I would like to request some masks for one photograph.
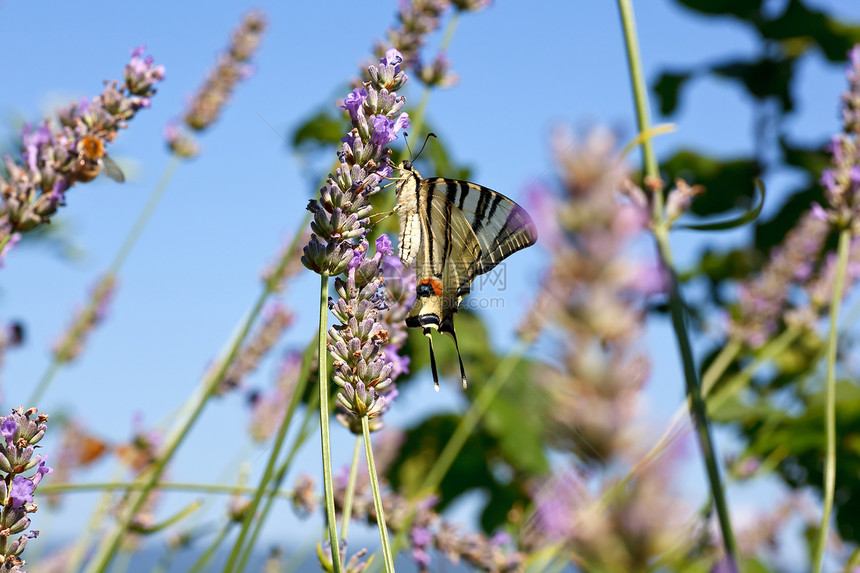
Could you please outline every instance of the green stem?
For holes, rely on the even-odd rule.
[[[1,253],[4,247],[8,244],[11,239],[13,233],[9,233],[4,236],[4,237],[0,238],[0,251]]]
[[[703,387],[703,391],[707,398],[707,407],[710,412],[715,411],[724,405],[728,400],[749,383],[752,377],[759,367],[781,355],[799,336],[804,330],[790,327],[771,340],[757,352],[756,357],[747,367],[727,380],[715,393],[711,393],[716,380],[709,387]]]
[[[709,428],[705,404],[702,395],[685,320],[683,304],[677,279],[672,262],[672,255],[666,233],[655,232],[664,268],[669,280],[669,288],[670,310],[679,350],[682,359],[687,396],[690,403],[690,411],[704,460],[710,487],[718,517],[727,559],[731,565],[733,571],[737,571],[737,547],[731,524],[713,443]]]
[[[425,494],[436,490],[480,420],[494,400],[499,391],[510,376],[530,345],[532,339],[520,339],[514,349],[500,362],[467,411],[460,420],[452,435],[428,472],[418,491],[418,499]],[[392,549],[394,559],[405,542],[407,533],[415,517],[415,502],[413,501],[406,519],[398,530]]]
[[[628,61],[633,87],[639,133],[646,133],[650,128],[650,113],[645,83],[639,53],[639,47],[634,14],[631,0],[618,0],[625,39]],[[646,138],[641,146],[643,155],[643,162],[646,175],[657,177],[659,173],[656,156],[650,143],[650,138]],[[653,198],[653,210],[655,220],[661,220],[663,207],[663,198],[662,193],[656,192]]]
[[[263,511],[256,515],[256,504],[254,513],[248,514],[243,525],[243,531],[253,521],[254,529],[242,552],[236,571],[243,571],[252,552],[259,534],[273,504],[275,497],[270,492],[278,491],[295,455],[310,433],[308,427],[316,405],[309,403],[299,432],[286,458],[276,472],[271,489],[267,488],[268,482],[261,481],[257,491],[262,493],[262,489],[266,489],[267,499]],[[299,374],[299,378],[286,416],[285,423],[281,428],[281,432],[285,434],[294,411],[305,392],[313,360],[316,356],[317,350],[313,340],[308,346],[303,357],[303,362]],[[280,451],[280,444],[273,449]],[[281,441],[280,433],[277,441]],[[237,543],[238,547],[242,543]]]
[[[51,362],[28,399],[26,403],[32,406],[39,403],[61,365],[62,364],[56,357],[66,349],[60,348],[54,355]]]
[[[717,355],[702,375],[702,391],[703,395],[707,395],[713,387],[720,379],[743,348],[742,342],[736,338],[730,338]]]
[[[221,546],[232,525],[235,525],[231,522],[229,522],[223,526],[212,542],[196,561],[188,571],[188,573],[197,573],[204,570],[204,567],[209,563],[216,552]]]
[[[202,412],[206,404],[223,379],[269,296],[273,291],[273,284],[266,284],[251,310],[243,319],[225,357],[219,361],[219,366],[212,378],[204,377],[199,384],[198,391],[193,394],[179,419],[179,423],[166,439],[164,448],[149,470],[143,473],[136,481],[143,484],[141,491],[130,496],[114,530],[104,538],[98,550],[87,568],[87,573],[104,573],[110,564],[134,516],[144,504],[148,495],[156,486],[168,463],[188,434]],[[292,252],[286,250],[274,274],[278,276],[289,262]]]
[[[173,155],[162,173],[147,202],[127,236],[104,276],[117,275],[119,271],[151,217],[167,188],[169,183],[180,163],[180,159]],[[28,404],[35,404],[40,401],[63,363],[57,357],[65,355],[69,348],[60,348],[53,355],[52,360],[29,399]],[[95,289],[83,313],[94,313],[97,305],[98,291]]]
[[[309,402],[299,435],[287,457],[277,472],[274,485],[267,493],[266,505],[255,523],[255,527],[249,540],[245,547],[238,567],[238,571],[244,571],[252,553],[266,517],[271,511],[277,496],[275,495],[279,490],[287,471],[300,448],[311,435],[310,425],[317,407],[316,398],[312,398]],[[290,497],[293,492],[289,492]]]
[[[324,273],[321,275],[318,342],[319,354],[318,381],[319,395],[321,446],[327,526],[331,548],[332,562],[334,573],[340,573],[341,569],[340,556],[340,547],[338,543],[333,484],[329,427],[329,385],[327,369],[327,319],[329,310],[328,305],[329,275]]]
[[[109,268],[108,274],[117,274],[127,258],[153,214],[167,188],[181,161],[176,155],[172,155],[170,160],[161,175],[147,202],[123,243]]]
[[[826,455],[823,490],[824,494],[822,516],[814,551],[813,561],[814,573],[820,573],[826,541],[833,507],[836,473],[836,387],[835,374],[838,338],[837,331],[839,315],[850,246],[851,234],[850,229],[842,229],[839,234],[837,267],[832,292],[830,312],[830,324],[827,345],[827,359],[825,421],[826,435]]]
[[[341,537],[344,542],[347,541],[349,526],[351,518],[355,488],[357,479],[358,461],[360,450],[362,440],[360,436],[356,436],[352,459],[344,501],[342,516],[342,526]]]
[[[145,484],[141,482],[93,482],[89,483],[76,483],[40,484],[38,492],[46,494],[63,493],[78,493],[96,491],[139,491],[145,488]],[[232,494],[251,495],[257,490],[253,487],[236,487],[235,485],[207,484],[176,482],[159,482],[156,489],[168,491],[220,494]],[[268,489],[266,494],[288,499],[292,496],[292,492]]]
[[[703,399],[685,321],[683,301],[673,263],[672,251],[668,239],[668,228],[664,222],[662,190],[656,189],[652,195],[654,204],[653,209],[654,233],[663,267],[669,279],[670,311],[683,366],[687,394],[691,404],[691,412],[704,460],[710,487],[720,524],[725,552],[732,570],[737,571],[737,548],[731,525]],[[639,50],[632,4],[631,0],[618,0],[624,31],[639,129],[642,134],[650,130],[649,104],[639,54]],[[645,138],[642,143],[644,170],[646,179],[657,179],[659,175],[656,158],[650,138]]]
[[[361,417],[362,431],[366,455],[374,505],[379,530],[386,573],[394,573],[394,565],[392,551],[385,519],[383,504],[374,459],[372,446],[370,437],[369,422],[368,417],[365,415]]]
[[[225,573],[242,569],[236,567],[244,543],[249,533],[253,523],[261,521],[257,515],[257,510],[264,494],[275,475],[275,465],[284,445],[291,420],[304,392],[311,366],[316,350],[312,342],[304,354],[298,381],[289,405],[285,412],[274,444],[270,451],[269,459],[248,508],[240,530],[224,568]]]

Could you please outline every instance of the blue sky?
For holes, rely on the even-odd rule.
[[[41,408],[87,418],[98,431],[121,439],[129,434],[131,413],[142,412],[148,424],[170,419],[261,289],[258,275],[300,223],[308,197],[314,192],[305,166],[259,116],[283,135],[320,107],[335,105],[376,39],[394,20],[395,2],[261,3],[152,2],[121,5],[100,0],[86,4],[0,2],[0,77],[5,78],[0,96],[0,137],[9,138],[16,120],[37,120],[53,105],[100,92],[102,79],[118,78],[132,48],[143,43],[168,74],[152,104],[118,138],[110,152],[125,168],[130,180],[120,186],[105,178],[73,189],[56,221],[84,252],[79,261],[64,260],[47,249],[21,248],[11,253],[0,273],[0,319],[24,319],[29,334],[26,347],[9,354],[2,373],[3,404],[16,405],[26,397],[48,364],[49,349],[100,272],[108,266],[169,159],[160,134],[165,124],[182,113],[185,101],[199,85],[243,13],[254,5],[263,9],[271,21],[251,79],[241,85],[219,122],[201,138],[202,155],[179,169],[155,215],[124,268],[109,320],[94,334],[83,357],[60,374]],[[551,171],[549,136],[555,126],[609,125],[632,137],[635,122],[616,4],[612,2],[500,2],[489,10],[461,18],[448,53],[461,83],[431,96],[428,112],[438,134],[457,158],[473,167],[473,179],[516,199],[534,179]],[[710,59],[752,54],[755,39],[728,21],[701,18],[662,0],[637,3],[641,49],[647,79],[666,67],[684,68]],[[727,81],[695,81],[677,117],[678,132],[656,141],[662,157],[685,145],[726,156],[748,153],[753,145],[750,108],[742,93]],[[239,396],[211,404],[170,474],[179,481],[233,481],[237,469],[227,463],[246,442]],[[815,54],[802,67],[792,134],[802,141],[819,141],[838,129],[837,103],[844,86],[842,70]],[[499,348],[509,345],[522,302],[527,300],[546,255],[536,248],[518,256],[505,307],[486,314]],[[658,421],[673,413],[683,392],[675,353],[657,354],[649,402]],[[403,395],[389,423],[408,424],[412,415],[463,406],[463,396],[454,388],[433,394],[429,378]],[[292,284],[284,299],[299,317],[288,339],[301,345],[315,326],[315,277],[303,276]],[[80,495],[50,527],[70,535],[82,522],[71,514],[88,506],[94,498]],[[855,23],[860,20],[860,2],[816,1]],[[649,330],[648,346],[665,349],[670,339],[665,325],[655,323]],[[704,243],[687,235],[677,241],[682,265]],[[336,431],[333,447],[342,464],[350,453],[351,437]],[[300,460],[309,472],[318,473],[317,450],[311,449]],[[780,178],[769,182],[769,210],[779,204]],[[267,362],[253,381],[263,384],[274,368]],[[255,472],[266,457],[254,454],[247,458]],[[420,94],[414,84],[405,94],[414,103]]]

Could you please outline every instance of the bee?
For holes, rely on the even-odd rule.
[[[81,139],[77,146],[78,152],[78,157],[73,167],[72,172],[77,181],[86,182],[92,181],[103,169],[105,174],[114,181],[121,183],[125,181],[125,176],[117,164],[109,158],[105,151],[104,141],[96,136],[88,135]]]

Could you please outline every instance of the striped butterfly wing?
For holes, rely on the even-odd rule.
[[[504,259],[513,253],[534,244],[537,239],[536,225],[526,211],[512,200],[497,192],[485,187],[464,181],[442,178],[422,179],[419,193],[428,197],[434,216],[442,216],[448,204],[462,213],[476,239],[481,253],[473,259],[466,272],[471,280],[476,276],[490,271]]]

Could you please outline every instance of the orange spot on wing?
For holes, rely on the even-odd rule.
[[[419,282],[419,286],[420,285],[428,284],[431,288],[436,296],[441,296],[443,291],[442,284],[437,280],[433,278],[426,278]]]

